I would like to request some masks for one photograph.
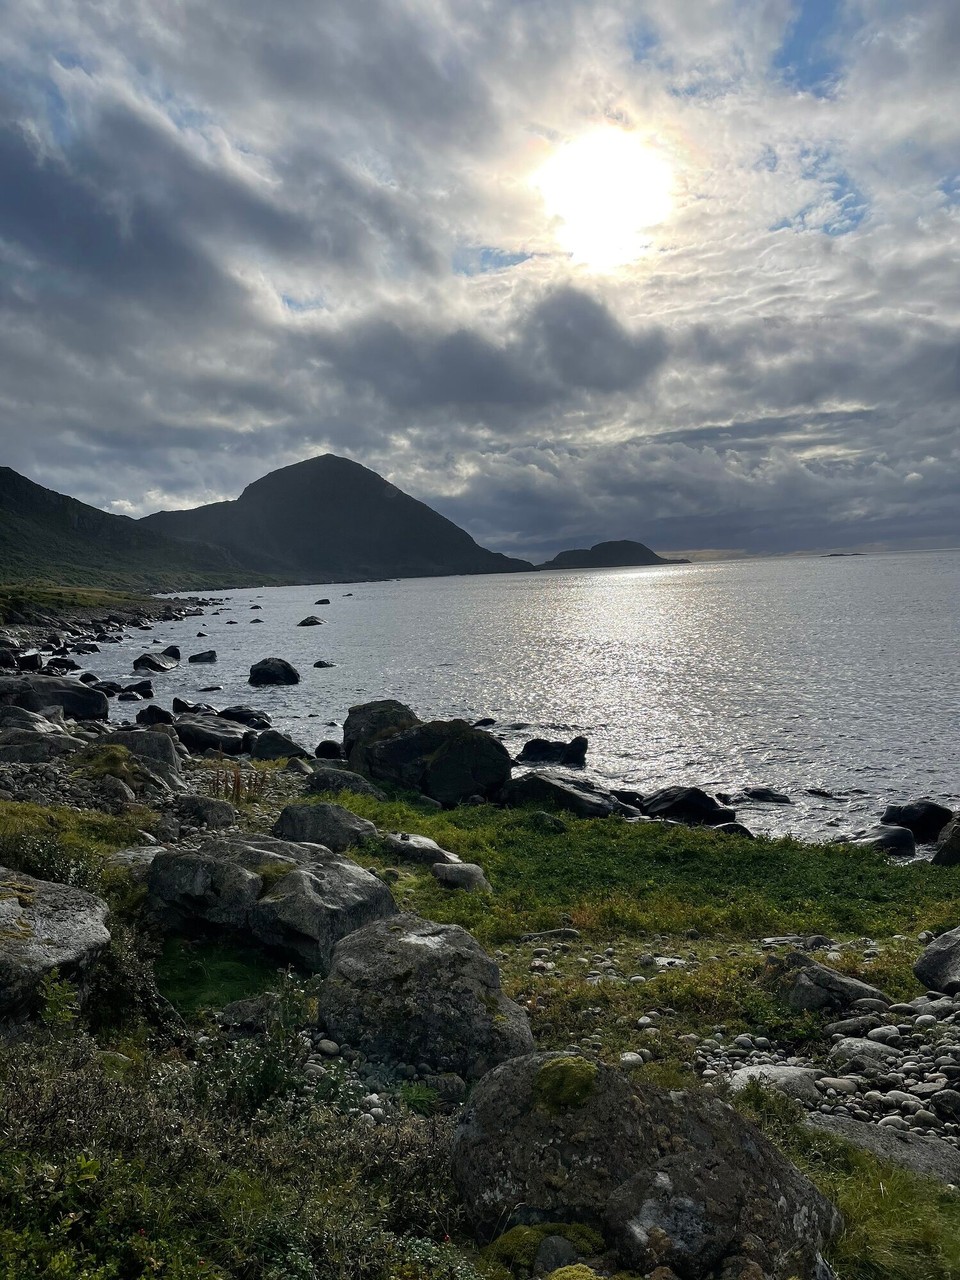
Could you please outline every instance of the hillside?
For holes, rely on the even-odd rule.
[[[684,559],[670,560],[659,556],[643,543],[627,540],[601,542],[588,549],[572,549],[560,553],[551,560],[536,567],[543,569],[573,569],[629,567],[663,564],[684,564],[690,562]]]
[[[220,547],[175,541],[129,517],[110,514],[36,484],[9,468],[0,467],[0,583],[7,585],[26,583],[49,583],[61,586],[92,586],[132,589],[198,589],[239,584],[250,579],[233,557]]]
[[[163,511],[140,520],[140,527],[172,537],[218,542],[247,567],[294,582],[526,571],[533,566],[481,548],[463,529],[354,461],[327,454],[274,471],[249,485],[237,499],[183,511]]]

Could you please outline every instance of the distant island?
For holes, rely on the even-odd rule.
[[[540,570],[609,568],[691,563],[686,559],[668,559],[660,556],[644,544],[629,540],[602,541],[587,549],[574,549],[563,551],[549,561],[537,566]]]

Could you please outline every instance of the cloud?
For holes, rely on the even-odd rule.
[[[41,482],[110,509],[134,513],[232,496],[263,472],[327,449],[358,458],[504,551],[537,556],[609,537],[634,537],[667,548],[713,547],[763,551],[956,542],[960,454],[960,306],[955,285],[960,236],[960,15],[951,0],[849,0],[831,7],[812,0],[562,0],[545,7],[498,1],[468,9],[449,0],[357,0],[320,6],[295,0],[270,13],[249,1],[185,9],[139,0],[78,7],[63,0],[22,0],[0,33],[0,431],[5,461]],[[590,275],[562,254],[530,178],[556,144],[606,120],[633,127],[674,167],[674,215],[652,233],[651,252],[623,271]]]

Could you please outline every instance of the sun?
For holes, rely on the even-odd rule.
[[[560,146],[531,177],[531,184],[540,193],[547,215],[556,220],[555,233],[558,243],[578,262],[593,270],[606,271],[636,260],[650,248],[649,230],[667,220],[673,207],[673,173],[666,159],[634,133],[614,126],[601,126]]]

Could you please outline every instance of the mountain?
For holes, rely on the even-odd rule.
[[[40,486],[9,468],[0,467],[0,584],[49,583],[61,586],[89,586],[159,590],[200,589],[220,585],[237,585],[254,580],[229,553],[219,547],[176,541],[144,526],[142,522],[106,512]]]
[[[601,542],[588,549],[574,549],[561,552],[554,559],[536,567],[543,569],[569,569],[631,567],[662,564],[688,564],[689,560],[681,559],[672,560],[663,558],[642,543],[627,540]]]
[[[141,527],[170,537],[217,542],[248,568],[296,582],[346,581],[381,578],[505,572],[529,570],[534,566],[482,548],[462,529],[358,463],[328,453],[272,472],[248,486],[237,499],[183,511],[164,511],[142,518]]]

